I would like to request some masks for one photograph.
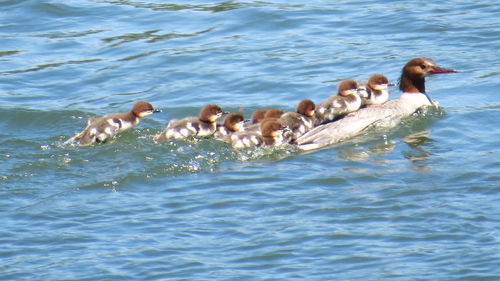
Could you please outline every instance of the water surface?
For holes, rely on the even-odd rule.
[[[3,218],[0,230],[0,280],[491,280],[500,280],[500,217],[497,208],[500,202],[498,131],[500,71],[497,48],[500,44],[500,5],[486,1],[433,3],[414,1],[171,1],[11,1],[0,2],[0,211]],[[427,91],[443,108],[405,119],[395,127],[369,131],[353,139],[326,149],[305,153],[292,148],[235,151],[214,140],[191,142],[176,141],[156,146],[151,138],[171,119],[196,114],[202,105],[215,102],[228,111],[240,111],[248,116],[255,108],[272,106],[291,111],[303,97],[319,102],[333,93],[341,79],[365,80],[372,73],[382,73],[395,83],[402,67],[410,58],[429,56],[445,67],[458,69],[462,72],[428,78]],[[62,143],[81,129],[88,117],[128,110],[137,100],[147,100],[164,112],[147,118],[135,129],[126,132],[105,144],[76,149]],[[399,93],[392,88],[391,96],[395,99]]]

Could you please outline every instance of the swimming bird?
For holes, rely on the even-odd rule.
[[[259,123],[263,120],[266,113],[269,109],[257,109],[252,113],[251,118],[252,123],[255,124]]]
[[[285,113],[281,110],[276,108],[272,108],[268,109],[258,109],[253,112],[251,116],[251,120],[253,124],[256,124],[261,123],[264,119],[269,118],[278,118]]]
[[[248,132],[255,132],[259,134],[261,133],[261,128],[260,124],[265,120],[269,120],[271,119],[276,120],[281,117],[284,113],[284,111],[276,108],[272,108],[268,109],[259,109],[253,112],[252,117],[252,124],[248,123],[244,124],[244,130]]]
[[[326,100],[318,105],[316,109],[316,119],[317,124],[325,123],[333,120],[340,116],[353,112],[357,110],[361,107],[362,103],[362,96],[363,98],[367,97],[366,91],[359,90],[358,82],[350,79],[341,82],[338,87],[338,91],[336,95],[332,95]]]
[[[86,127],[82,131],[65,142],[69,144],[73,143],[80,146],[87,146],[97,142],[103,142],[107,139],[119,133],[139,124],[140,119],[154,113],[161,112],[161,110],[154,109],[150,103],[142,101],[134,104],[131,111],[122,113],[110,114],[100,117],[92,117],[88,119]]]
[[[297,139],[297,143],[299,147],[305,150],[309,150],[316,149],[331,145],[356,135],[371,126],[389,120],[398,120],[414,113],[421,108],[435,104],[426,93],[425,88],[425,77],[434,74],[458,72],[456,70],[441,68],[431,59],[427,58],[416,58],[407,62],[402,69],[401,76],[399,82],[399,88],[403,93],[398,99],[390,100],[380,105],[363,108],[346,116],[338,121],[326,124],[316,127]]]
[[[395,85],[390,83],[389,84],[387,77],[381,74],[374,74],[369,77],[367,82],[362,85],[366,90],[368,95],[364,100],[363,98],[363,103],[367,105],[380,104],[386,102],[389,98],[389,94],[388,87]]]
[[[260,132],[253,131],[249,132],[236,132],[230,135],[229,142],[233,148],[238,149],[259,146],[263,146],[280,145],[286,143],[284,140],[284,135],[286,132],[286,128],[281,123],[276,120],[264,120],[260,125]]]
[[[284,111],[276,108],[272,108],[272,109],[267,110],[262,121],[268,119],[277,119],[281,117],[284,113]]]
[[[315,119],[314,115],[315,113],[315,106],[314,102],[308,99],[300,101],[296,108],[296,112],[288,112],[282,115],[278,120],[283,126],[287,127],[290,132],[290,141],[293,141],[314,127]]]
[[[170,139],[183,139],[192,136],[205,137],[214,134],[216,129],[216,120],[224,114],[225,114],[220,107],[214,104],[210,104],[205,106],[201,109],[198,117],[188,117],[181,119],[174,119],[169,122],[164,130],[158,135],[154,137],[155,141],[160,143]]]
[[[224,119],[224,120],[223,124],[217,124],[217,128],[215,134],[214,133],[214,138],[224,141],[228,140],[227,139],[232,133],[245,130],[244,129],[244,125],[245,121],[244,116],[240,113],[229,113]]]

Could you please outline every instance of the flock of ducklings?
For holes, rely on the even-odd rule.
[[[170,120],[163,131],[154,137],[155,142],[161,143],[171,139],[184,139],[194,137],[211,137],[229,143],[233,148],[238,149],[249,147],[278,145],[286,143],[293,143],[299,137],[316,126],[334,121],[367,105],[381,104],[388,100],[388,86],[390,86],[386,77],[380,74],[374,74],[365,82],[357,82],[353,80],[344,80],[339,84],[337,93],[331,96],[317,106],[309,99],[302,100],[297,106],[295,112],[284,112],[279,109],[259,109],[253,112],[250,120],[246,120],[241,113],[226,113],[219,106],[212,104],[206,105],[201,109],[198,117],[188,117],[181,119]],[[111,114],[96,118],[90,118],[84,130],[67,141],[69,143],[81,146],[86,146],[96,142],[103,142],[117,134],[138,124],[140,118],[161,111],[154,109],[152,105],[147,102],[137,102],[130,112]],[[217,123],[218,119],[226,114],[223,123]]]

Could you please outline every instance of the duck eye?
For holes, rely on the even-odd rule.
[[[423,64],[421,64],[420,67],[421,69],[425,69],[427,67]]]

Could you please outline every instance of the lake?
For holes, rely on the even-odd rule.
[[[5,0],[0,2],[0,171],[0,280],[500,280],[500,158],[499,139],[500,101],[497,94],[500,86],[500,4],[489,1],[451,1],[440,3],[416,1],[215,1],[97,0]],[[382,73],[396,84],[403,64],[415,57],[432,57],[440,66],[457,69],[461,72],[427,78],[427,92],[442,108],[406,118],[394,127],[367,131],[338,145],[307,153],[291,147],[253,149],[236,151],[216,140],[174,141],[156,145],[152,139],[172,119],[195,115],[204,104],[216,103],[225,110],[249,115],[257,108],[277,107],[291,112],[301,99],[308,98],[319,103],[335,92],[341,79],[365,80],[373,73]],[[103,144],[74,148],[63,143],[83,128],[88,117],[129,110],[136,101],[146,100],[164,112],[145,118],[140,125]],[[400,92],[393,86],[390,98],[397,98]]]

